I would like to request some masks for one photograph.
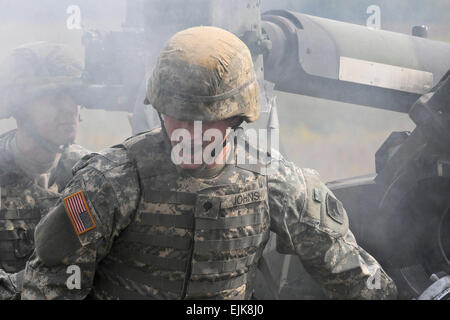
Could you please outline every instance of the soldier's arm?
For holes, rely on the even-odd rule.
[[[281,159],[278,163],[277,172],[268,177],[269,197],[269,202],[271,213],[271,228],[277,235],[281,246],[277,246],[282,253],[297,254],[308,272],[323,288],[328,297],[334,299],[395,299],[397,295],[397,289],[391,278],[384,271],[376,260],[356,243],[355,239],[348,225],[348,217],[341,203],[325,185],[321,182],[317,173],[312,170],[301,170],[291,163]]]
[[[114,238],[128,225],[137,205],[139,195],[137,174],[127,159],[123,149],[111,149],[104,155],[93,155],[77,165],[78,170],[73,179],[63,192],[62,196],[58,203],[41,221],[36,228],[35,235],[35,244],[36,248],[26,267],[22,295],[22,299],[83,299],[88,295],[92,288],[96,267],[109,251]],[[85,213],[77,214],[84,210],[83,205],[88,209]],[[80,274],[78,287],[78,274]]]

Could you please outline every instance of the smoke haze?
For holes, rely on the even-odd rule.
[[[326,181],[375,172],[374,154],[392,131],[412,130],[414,126],[408,115],[319,99],[277,92],[281,126],[282,144],[288,158],[303,167],[311,167],[317,169]],[[0,53],[0,59],[5,57],[9,50],[26,42],[44,40],[68,44],[80,59],[84,60],[84,50],[81,40],[83,31],[78,29],[68,30],[67,21],[70,15],[66,11],[69,6],[74,5],[79,6],[81,13],[81,25],[83,29],[98,29],[106,31],[120,30],[125,20],[126,0],[91,1],[83,0],[44,0],[33,2],[22,0],[0,0],[0,16],[1,20],[0,39],[2,46]],[[320,16],[364,25],[367,18],[366,8],[372,4],[378,4],[382,11],[382,28],[399,32],[410,33],[411,25],[427,23],[434,26],[430,29],[430,37],[442,40],[448,40],[449,4],[444,1],[408,1],[409,6],[402,5],[405,1],[280,1],[262,0],[262,11],[273,9],[289,9]],[[81,115],[82,121],[77,142],[92,150],[98,150],[120,142],[131,134],[131,129],[126,112],[118,112],[83,109]],[[14,120],[0,120],[0,134],[15,127]],[[118,64],[126,64],[126,61],[117,61]],[[161,23],[165,22],[162,14]]]

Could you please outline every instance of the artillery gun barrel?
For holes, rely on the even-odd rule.
[[[450,44],[394,32],[373,29],[363,26],[331,20],[284,10],[276,10],[265,13],[262,17],[262,29],[272,43],[272,49],[264,55],[265,79],[276,84],[276,90],[373,107],[407,113],[416,100],[434,86],[450,68]]]

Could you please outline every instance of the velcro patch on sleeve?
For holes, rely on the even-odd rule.
[[[326,203],[327,213],[329,217],[335,221],[340,224],[344,224],[344,209],[342,203],[337,199],[328,193],[327,192]]]
[[[90,211],[87,205],[85,197],[83,191],[79,191],[63,199],[68,214],[77,234],[80,235],[97,227],[93,219]]]

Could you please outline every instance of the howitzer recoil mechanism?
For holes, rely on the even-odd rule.
[[[403,298],[418,298],[425,290],[448,300],[448,294],[438,295],[435,289],[442,286],[433,283],[450,274],[450,174],[450,72],[429,92],[421,96],[410,108],[409,115],[417,126],[413,132],[393,132],[376,154],[377,175],[338,181],[327,184],[335,194],[342,199],[347,208],[353,231],[361,244],[376,256],[395,279]],[[430,294],[424,294],[422,298],[430,297]]]

